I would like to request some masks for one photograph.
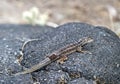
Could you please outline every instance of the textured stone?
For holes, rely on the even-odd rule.
[[[55,29],[54,30],[54,31],[46,33],[46,34],[41,36],[41,35],[35,36],[40,39],[35,41],[30,42],[25,46],[24,51],[24,60],[22,61],[22,65],[28,68],[38,63],[42,60],[48,55],[58,49],[68,44],[73,43],[84,37],[90,37],[94,39],[94,42],[88,44],[82,49],[90,51],[92,54],[92,55],[85,53],[74,53],[68,56],[68,60],[63,64],[59,64],[55,62],[49,65],[42,69],[45,71],[52,74],[52,72],[62,70],[62,71],[67,73],[69,76],[67,80],[67,83],[69,83],[74,80],[76,80],[79,78],[71,78],[70,76],[70,72],[79,73],[80,73],[81,76],[87,80],[85,81],[92,80],[102,83],[113,84],[118,84],[120,81],[120,75],[119,77],[120,71],[120,66],[119,68],[120,60],[120,41],[117,35],[108,29],[103,27],[97,26],[93,26],[88,24],[82,23],[67,23],[69,24],[62,25]],[[41,80],[42,78],[41,74],[43,73],[42,70],[38,70],[39,73],[34,75],[34,73],[33,72],[34,77],[37,77],[39,82],[44,84],[44,80]],[[56,81],[57,81],[56,77],[58,77],[58,74],[55,74],[54,75],[53,80]],[[47,84],[54,84],[49,82],[51,79],[51,78],[46,80],[48,81]],[[47,75],[46,78],[49,76],[50,78],[51,76],[52,75]],[[44,75],[46,75],[45,72]],[[63,75],[61,74],[59,74],[59,75]],[[88,83],[91,84],[91,83],[92,82]]]
[[[0,83],[7,84],[33,84],[33,82],[40,82],[40,84],[62,84],[60,83],[67,84],[77,84],[84,83],[91,84],[95,83],[95,81],[99,82],[100,80],[100,84],[104,83],[109,84],[119,84],[120,80],[120,65],[120,40],[116,34],[109,30],[103,27],[97,26],[93,26],[88,24],[82,23],[68,23],[57,27],[59,28],[52,29],[48,27],[33,26],[25,25],[0,25],[0,51],[1,55],[0,56]],[[74,53],[68,56],[68,60],[66,60],[64,64],[59,64],[56,62],[54,62],[47,66],[30,74],[26,74],[17,76],[12,76],[8,74],[9,71],[16,72],[23,71],[22,66],[29,68],[34,65],[38,63],[51,53],[68,44],[73,43],[84,37],[90,37],[94,39],[94,41],[84,46],[83,49],[86,50],[90,51],[92,53],[91,55],[86,53]],[[35,40],[28,42],[25,46],[23,50],[23,59],[21,63],[23,65],[21,66],[20,67],[16,61],[17,57],[24,42],[28,41],[34,39],[36,39]]]
[[[16,60],[18,55],[19,55],[21,47],[24,42],[35,38],[31,38],[31,36],[33,36],[35,34],[45,33],[49,31],[49,32],[52,31],[53,28],[51,27],[45,26],[47,27],[36,26],[26,25],[22,25],[6,24],[1,24],[0,27],[0,84],[33,84],[33,80],[31,80],[31,75],[28,74],[23,76],[24,75],[20,75],[16,77],[15,76],[11,76],[9,73],[11,72],[20,71],[22,70],[22,66],[21,68]]]

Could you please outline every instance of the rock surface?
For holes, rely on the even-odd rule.
[[[24,42],[32,39],[31,36],[35,34],[45,33],[49,31],[49,32],[52,31],[53,28],[51,27],[45,26],[47,27],[36,26],[26,25],[22,25],[6,24],[1,24],[0,27],[0,84],[33,84],[33,80],[31,80],[31,76],[28,74],[24,76],[20,75],[16,77],[14,76],[10,76],[8,73],[15,70],[17,71],[21,70],[21,68],[18,64],[16,60],[18,55],[19,55],[21,47]]]
[[[0,52],[2,53],[0,57],[0,61],[1,65],[0,68],[3,73],[2,73],[0,77],[1,83],[3,82],[7,84],[9,83],[7,82],[13,81],[15,83],[19,83],[23,84],[36,82],[40,82],[40,84],[70,84],[81,84],[85,83],[92,84],[96,82],[96,83],[100,82],[100,84],[104,83],[104,82],[108,84],[118,84],[120,81],[120,75],[119,77],[120,71],[120,65],[119,67],[120,61],[120,39],[111,31],[103,27],[93,26],[88,24],[82,23],[67,23],[69,24],[62,25],[55,29],[47,28],[45,26],[44,30],[41,26],[41,28],[38,27],[36,28],[31,28],[31,26],[24,26],[24,28],[20,28],[14,29],[14,27],[19,27],[17,26],[10,26],[12,27],[11,29],[9,25],[4,27],[0,26],[0,32],[1,36],[0,37],[2,41],[0,43]],[[27,74],[16,76],[16,77],[8,75],[6,70],[11,70],[15,72],[23,71],[22,66],[29,68],[34,65],[38,63],[42,60],[49,54],[58,49],[66,45],[77,41],[84,37],[90,37],[94,39],[94,42],[88,44],[83,47],[83,49],[91,52],[92,54],[91,55],[87,53],[74,53],[68,56],[68,60],[66,60],[64,64],[59,64],[56,62],[50,64],[42,69],[32,73],[33,74]],[[32,41],[31,41],[26,44],[23,50],[23,59],[21,63],[22,67],[21,65],[20,67],[16,61],[17,54],[18,54],[23,43],[24,42],[29,40],[30,39],[37,39]],[[41,31],[44,32],[48,32],[46,33],[41,33]],[[30,77],[32,77],[32,81],[31,79]],[[3,28],[6,27],[8,28]],[[12,82],[10,83],[13,84]]]

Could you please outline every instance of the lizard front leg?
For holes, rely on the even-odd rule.
[[[89,51],[82,50],[82,46],[79,46],[76,50],[76,52],[83,53],[93,54]]]

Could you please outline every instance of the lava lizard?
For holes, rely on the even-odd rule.
[[[83,51],[82,51],[82,47],[88,43],[92,42],[93,40],[94,39],[87,37],[83,37],[85,38],[80,39],[78,42],[67,45],[66,46],[55,51],[49,55],[47,55],[47,57],[42,61],[37,64],[32,66],[32,67],[25,70],[21,72],[19,72],[13,75],[17,75],[30,73],[42,68],[43,67],[50,64],[51,63],[59,59],[63,56],[66,56],[75,52],[85,52]]]

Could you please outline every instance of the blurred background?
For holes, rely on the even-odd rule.
[[[21,24],[44,25],[48,25],[56,27],[56,26],[69,22],[83,22],[99,26],[103,26],[107,27],[115,32],[119,35],[120,35],[120,0],[0,0],[0,24],[4,23]]]

